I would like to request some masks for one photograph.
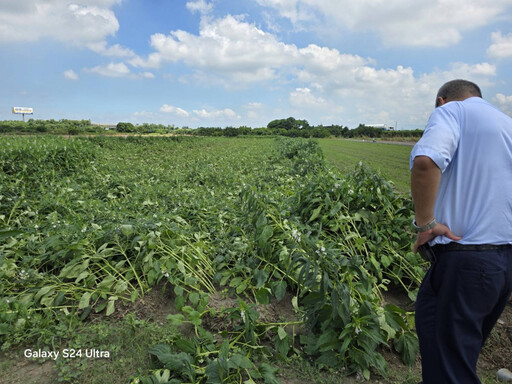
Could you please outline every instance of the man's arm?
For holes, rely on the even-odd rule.
[[[418,156],[414,158],[411,176],[411,191],[414,203],[415,211],[415,221],[417,226],[423,226],[431,222],[434,218],[434,209],[441,178],[441,171],[434,161],[427,156]],[[462,239],[452,234],[448,227],[439,223],[430,230],[419,233],[414,245],[414,252],[417,252],[418,247],[438,236],[444,235],[455,241]]]
[[[411,176],[411,189],[415,210],[415,220],[417,225],[420,226],[426,225],[434,219],[434,209],[441,177],[441,172],[439,168],[434,162],[433,160],[426,156],[418,156],[414,158]]]

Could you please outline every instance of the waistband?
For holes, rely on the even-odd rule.
[[[435,251],[447,252],[448,251],[487,251],[504,250],[508,250],[512,249],[512,244],[495,245],[491,244],[462,244],[454,242],[451,242],[447,244],[437,244],[432,247]]]

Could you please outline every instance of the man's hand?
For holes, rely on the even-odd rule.
[[[417,238],[414,244],[414,253],[417,253],[418,247],[424,244],[438,236],[442,236],[443,235],[454,241],[458,241],[462,239],[462,238],[453,234],[449,228],[445,225],[438,223],[433,229],[423,232],[418,233]]]

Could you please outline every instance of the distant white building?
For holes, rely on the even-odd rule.
[[[388,124],[378,123],[372,123],[370,124],[365,124],[366,126],[375,128],[379,128],[383,130],[393,130],[394,128],[387,125]]]

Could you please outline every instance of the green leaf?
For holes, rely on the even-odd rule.
[[[122,293],[127,290],[128,286],[128,282],[124,280],[120,280],[115,286],[115,288],[114,293],[118,294]]]
[[[86,277],[90,275],[90,272],[88,271],[85,271],[81,272],[78,276],[75,281],[75,284],[86,278]]]
[[[316,344],[316,348],[320,351],[326,351],[330,350],[338,343],[337,334],[333,329],[328,329],[321,334]]]
[[[205,373],[207,378],[206,384],[221,384],[223,381],[223,377],[225,376],[225,372],[224,371],[217,360],[214,360],[207,365],[205,369]]]
[[[13,327],[9,324],[5,323],[0,323],[0,335],[8,335],[10,332],[12,328]]]
[[[83,309],[89,306],[91,296],[91,292],[87,292],[83,294],[80,300],[78,307],[79,309]]]
[[[270,300],[269,295],[269,289],[261,287],[256,293],[255,296],[258,303],[264,305],[268,304]]]
[[[323,205],[320,205],[314,210],[308,222],[311,222],[316,219],[319,215],[323,207]]]
[[[130,293],[130,298],[131,302],[134,302],[139,296],[139,292],[135,290]]]
[[[237,353],[235,353],[228,361],[228,368],[239,369],[250,369],[254,367],[253,363],[245,356],[241,354]]]
[[[108,275],[98,284],[97,288],[100,290],[110,290],[116,279],[114,276],[110,275]]]
[[[36,294],[34,298],[34,302],[38,302],[39,299],[44,296],[48,294],[50,295],[55,291],[54,286],[45,286],[41,288],[40,288],[38,292]]]
[[[275,298],[276,296],[277,301],[281,301],[284,297],[286,293],[287,285],[286,281],[282,280],[283,281],[279,281],[272,284],[272,288]]]
[[[419,288],[414,289],[416,290],[410,291],[408,292],[408,296],[409,298],[412,302],[416,302],[417,297]]]
[[[340,364],[340,360],[337,355],[334,351],[329,351],[322,353],[320,357],[315,361],[318,366],[322,367],[335,368],[339,366]]]
[[[126,224],[120,226],[121,231],[124,236],[128,237],[134,233],[134,229],[132,225]]]
[[[396,351],[399,353],[402,360],[406,365],[411,366],[414,364],[416,356],[419,350],[419,343],[416,335],[412,331],[405,332],[394,340],[393,344]]]
[[[288,335],[284,329],[283,327],[278,327],[278,333],[277,331],[279,339],[282,340],[289,336]]]
[[[290,348],[290,341],[288,336],[287,335],[284,339],[280,339],[278,335],[274,340],[275,342],[275,348],[276,350],[282,358],[286,358],[289,350]]]
[[[0,230],[0,240],[3,240],[11,237],[15,237],[21,234],[23,234],[23,231],[17,230]]]
[[[53,305],[58,306],[59,306],[64,302],[65,296],[65,292],[61,291],[62,292],[59,292],[55,298]]]
[[[172,325],[177,326],[181,326],[185,319],[183,314],[171,314],[166,317],[170,322]]]
[[[187,369],[187,365],[190,366],[191,362],[191,356],[183,352],[177,354],[173,353],[171,347],[165,344],[160,344],[156,346],[149,349],[149,353],[157,357],[159,361],[163,364],[165,368],[182,373],[185,373]]]
[[[197,311],[193,311],[189,313],[188,314],[188,319],[192,324],[196,326],[200,326],[202,323],[201,314]]]
[[[240,285],[242,281],[242,278],[240,277],[236,277],[232,279],[229,285],[231,287],[238,287],[238,285]]]
[[[352,337],[349,335],[348,335],[342,339],[343,341],[343,342],[339,350],[339,354],[343,357],[343,356],[349,347],[352,341]]]
[[[191,354],[195,354],[196,352],[196,344],[192,341],[181,338],[179,338],[175,341],[174,345],[183,352]]]
[[[181,286],[177,285],[174,288],[174,293],[178,296],[183,296],[184,290]]]
[[[167,369],[161,369],[154,372],[153,373],[153,374],[157,381],[157,383],[168,383],[168,382],[170,378],[170,371]]]
[[[254,278],[256,281],[256,288],[260,288],[261,287],[265,284],[267,280],[269,275],[268,271],[256,269],[254,272]]]
[[[273,367],[266,363],[261,363],[259,367],[258,368],[259,373],[262,375],[265,384],[280,384],[278,380],[276,378],[275,373],[277,372],[277,368],[273,368]]]
[[[94,307],[95,313],[99,313],[103,311],[107,306],[107,302],[105,301],[103,301]],[[92,307],[88,307],[86,308],[90,308]]]
[[[25,293],[27,294],[22,294],[18,299],[17,301],[21,304],[27,306],[28,306],[34,303],[33,297],[34,299],[34,294],[32,293]]]
[[[272,237],[273,233],[273,228],[269,225],[267,225],[263,227],[263,229],[260,234],[257,238],[258,244],[262,249],[266,249],[268,246],[268,240]]]
[[[190,301],[193,305],[197,305],[197,302],[198,304],[200,298],[198,293],[196,292],[191,292],[188,297]]]
[[[392,262],[392,260],[388,255],[384,254],[382,254],[380,258],[380,260],[383,266],[386,268],[390,266]]]
[[[219,357],[224,359],[227,360],[229,356],[230,345],[229,340],[225,340],[222,344],[219,350]]]
[[[46,296],[41,299],[41,305],[48,307],[54,305],[54,298],[50,296]]]
[[[80,317],[80,318],[82,321],[86,319],[89,315],[92,309],[93,308],[89,306],[87,307],[86,307]]]
[[[247,283],[246,281],[242,281],[236,288],[236,293],[239,294],[243,292],[247,287]]]
[[[113,300],[108,300],[107,308],[106,312],[106,316],[110,316],[115,310],[115,301]]]
[[[185,305],[185,301],[186,301],[184,297],[182,296],[177,296],[175,299],[175,305],[177,310],[181,310]]]

